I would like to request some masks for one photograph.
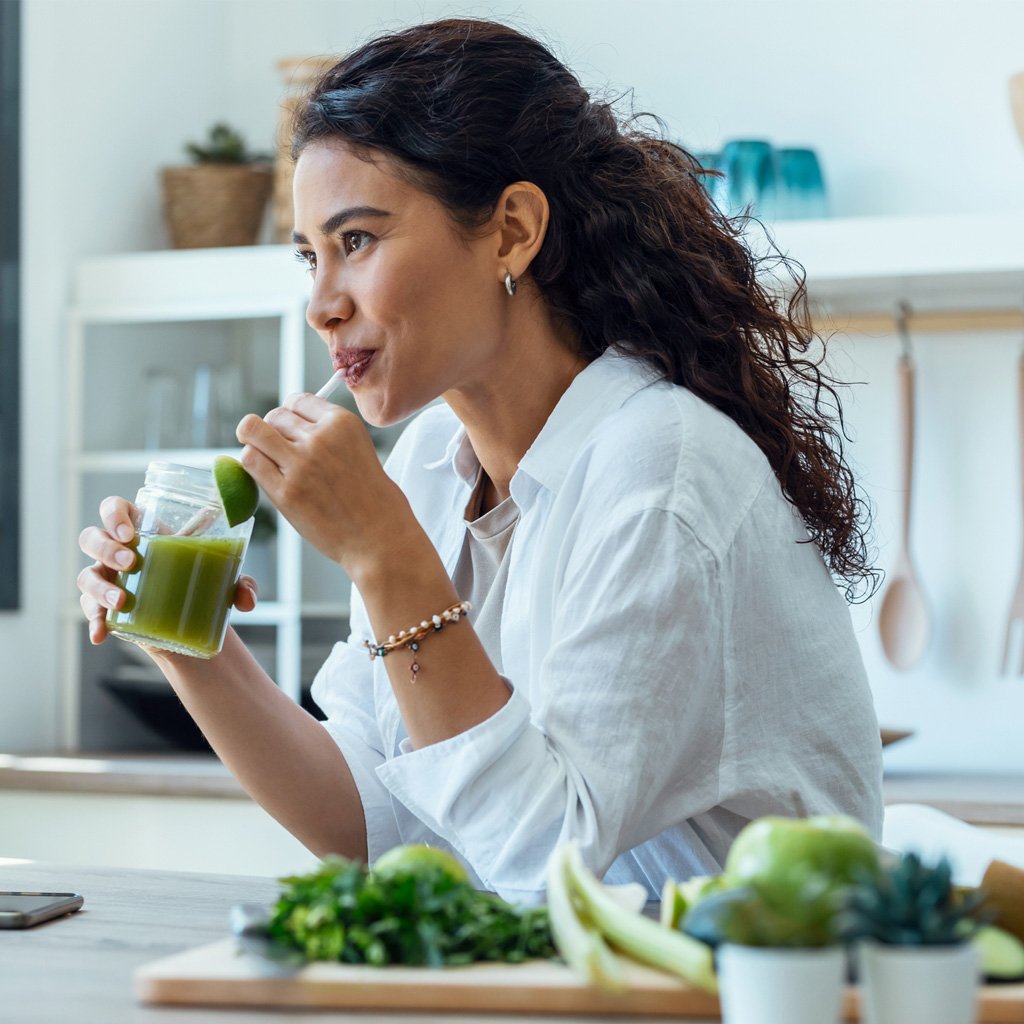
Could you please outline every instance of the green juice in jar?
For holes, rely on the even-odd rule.
[[[172,651],[208,658],[220,652],[226,630],[228,614],[246,547],[246,537],[141,535],[138,539],[137,560],[133,569],[117,574],[116,585],[127,592],[122,609],[108,611],[107,622],[111,632],[126,639]]]

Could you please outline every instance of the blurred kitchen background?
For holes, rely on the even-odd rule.
[[[1011,78],[1024,70],[1024,2],[848,2],[844,0],[529,0],[471,4],[329,0],[21,0],[20,583],[17,608],[0,612],[0,769],[73,770],[28,756],[83,751],[74,772],[105,774],[104,751],[169,752],[173,699],[152,712],[141,697],[117,695],[117,680],[145,687],[144,667],[116,642],[88,650],[76,609],[77,535],[111,485],[133,495],[153,448],[211,451],[231,444],[232,417],[300,386],[315,387],[330,373],[326,355],[301,324],[302,274],[276,235],[274,199],[267,199],[253,247],[231,253],[174,248],[162,211],[161,170],[189,162],[183,146],[222,122],[239,131],[253,152],[273,154],[281,113],[306,67],[388,29],[452,14],[496,18],[542,37],[592,88],[663,117],[669,136],[701,154],[719,154],[731,140],[768,140],[776,149],[813,148],[824,179],[825,203],[813,221],[780,219],[770,226],[781,247],[807,264],[812,295],[833,308],[832,369],[857,385],[845,396],[850,457],[874,506],[878,565],[893,570],[899,549],[901,501],[898,303],[907,302],[917,401],[911,553],[930,612],[931,640],[910,668],[898,670],[883,652],[878,621],[884,590],[852,610],[883,727],[912,733],[885,751],[889,773],[1024,773],[1024,676],[1000,673],[1003,641],[1023,546],[1017,373],[1024,346],[1024,145],[1011,115]],[[78,783],[0,792],[0,855],[48,855],[36,839],[58,817],[88,805],[91,827],[74,832],[71,859],[114,860],[128,820],[139,839],[131,863],[163,864],[169,826],[191,836],[228,832],[274,854],[244,863],[253,870],[296,870],[308,854],[221,793],[192,762],[196,783],[167,791],[181,800],[181,818],[151,798],[164,782],[122,790],[128,806]],[[297,700],[344,624],[345,581],[302,554],[268,514],[261,548],[270,609],[248,635]],[[278,296],[286,313],[254,312],[260,296]],[[184,292],[193,296],[190,316],[170,309]],[[194,864],[232,869],[211,853]],[[196,425],[196,404],[204,394],[208,416]],[[147,309],[131,319],[133,296]]]

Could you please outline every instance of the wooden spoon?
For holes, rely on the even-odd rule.
[[[909,542],[912,500],[912,478],[914,435],[914,365],[906,347],[899,361],[899,381],[902,445],[902,479],[903,487],[902,524],[900,546],[879,613],[879,630],[884,654],[893,666],[902,671],[913,667],[922,657],[928,645],[930,634],[929,612],[910,557]]]

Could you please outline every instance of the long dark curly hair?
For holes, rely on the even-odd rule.
[[[323,74],[295,115],[292,156],[315,140],[340,139],[367,156],[382,151],[394,159],[399,174],[440,201],[458,223],[469,231],[487,223],[505,186],[526,179],[544,190],[551,210],[547,234],[527,273],[584,358],[593,359],[611,347],[643,359],[732,418],[764,452],[780,483],[851,603],[873,594],[880,581],[866,551],[870,511],[842,454],[846,433],[836,380],[824,368],[824,344],[811,325],[802,267],[768,245],[768,255],[753,253],[743,239],[748,219],[726,217],[709,199],[699,162],[685,149],[651,131],[641,128],[646,115],[617,116],[613,102],[593,99],[575,76],[542,43],[506,25],[472,19],[447,19],[380,36],[356,49]]]

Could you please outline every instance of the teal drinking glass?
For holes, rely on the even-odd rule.
[[[751,215],[771,220],[776,216],[777,185],[776,154],[772,144],[761,140],[733,140],[726,143],[721,152],[720,168],[725,174],[723,189],[724,204],[718,204],[730,216]]]
[[[819,160],[814,150],[807,148],[784,148],[777,151],[778,188],[778,217],[786,219],[824,218],[829,214],[824,178]]]

